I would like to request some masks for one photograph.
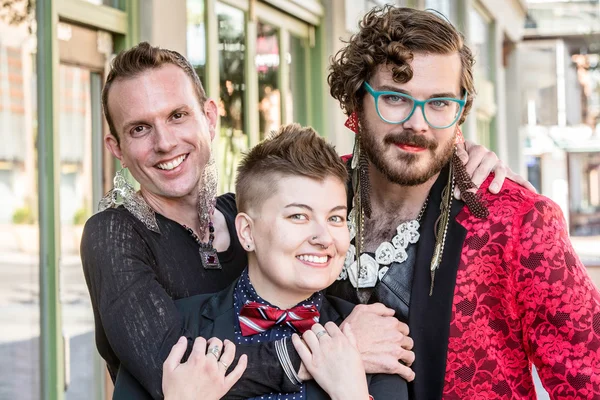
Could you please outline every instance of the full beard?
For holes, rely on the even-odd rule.
[[[428,139],[409,130],[404,130],[399,133],[391,133],[385,136],[382,142],[378,142],[364,118],[361,118],[361,129],[359,138],[361,149],[375,168],[391,182],[404,186],[416,186],[425,183],[441,171],[450,161],[454,152],[454,146],[456,131],[452,139],[442,144]],[[426,152],[430,153],[431,160],[423,171],[413,166],[421,155],[404,152],[396,156],[395,160],[391,161],[386,160],[384,155],[387,146],[392,146],[401,144],[424,148]],[[439,146],[443,146],[440,151],[436,152]]]

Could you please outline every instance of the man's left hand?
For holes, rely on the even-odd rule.
[[[471,176],[472,181],[478,188],[486,180],[492,171],[495,175],[488,189],[492,193],[497,194],[501,189],[505,179],[508,178],[516,183],[533,192],[536,192],[535,187],[527,180],[514,172],[502,161],[497,156],[494,152],[489,150],[483,146],[475,144],[466,140],[465,143],[457,145],[457,155],[465,165],[467,173]],[[457,187],[454,194],[456,199],[460,199],[460,193]]]
[[[407,325],[399,321],[394,315],[394,310],[387,307],[380,303],[366,305],[357,305],[351,313],[344,321],[341,326],[342,330],[345,324],[350,324],[367,373],[374,373],[397,374],[409,382],[413,380],[415,376],[410,366],[414,361],[415,355],[412,350],[414,343],[409,336],[409,329]]]

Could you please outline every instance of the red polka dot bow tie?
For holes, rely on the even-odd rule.
[[[320,314],[315,305],[303,306],[298,306],[285,310],[261,304],[257,302],[248,302],[242,308],[239,318],[241,331],[243,336],[248,336],[264,332],[272,328],[273,326],[286,324],[301,334],[311,328],[313,324],[318,323]]]

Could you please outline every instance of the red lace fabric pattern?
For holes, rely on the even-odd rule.
[[[485,220],[476,219],[465,207],[456,218],[467,230],[459,267],[453,302],[443,399],[536,399],[535,390],[531,375],[532,362],[536,367],[544,386],[552,399],[600,399],[600,295],[571,246],[563,216],[558,206],[548,199],[525,190],[507,180],[500,195],[493,195],[488,192],[489,178],[480,190],[490,210],[490,217]]]

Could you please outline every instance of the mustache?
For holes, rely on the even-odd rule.
[[[438,146],[437,141],[428,139],[422,135],[417,134],[411,131],[406,130],[399,133],[391,133],[386,135],[383,140],[385,144],[406,145],[428,149],[434,151]]]

